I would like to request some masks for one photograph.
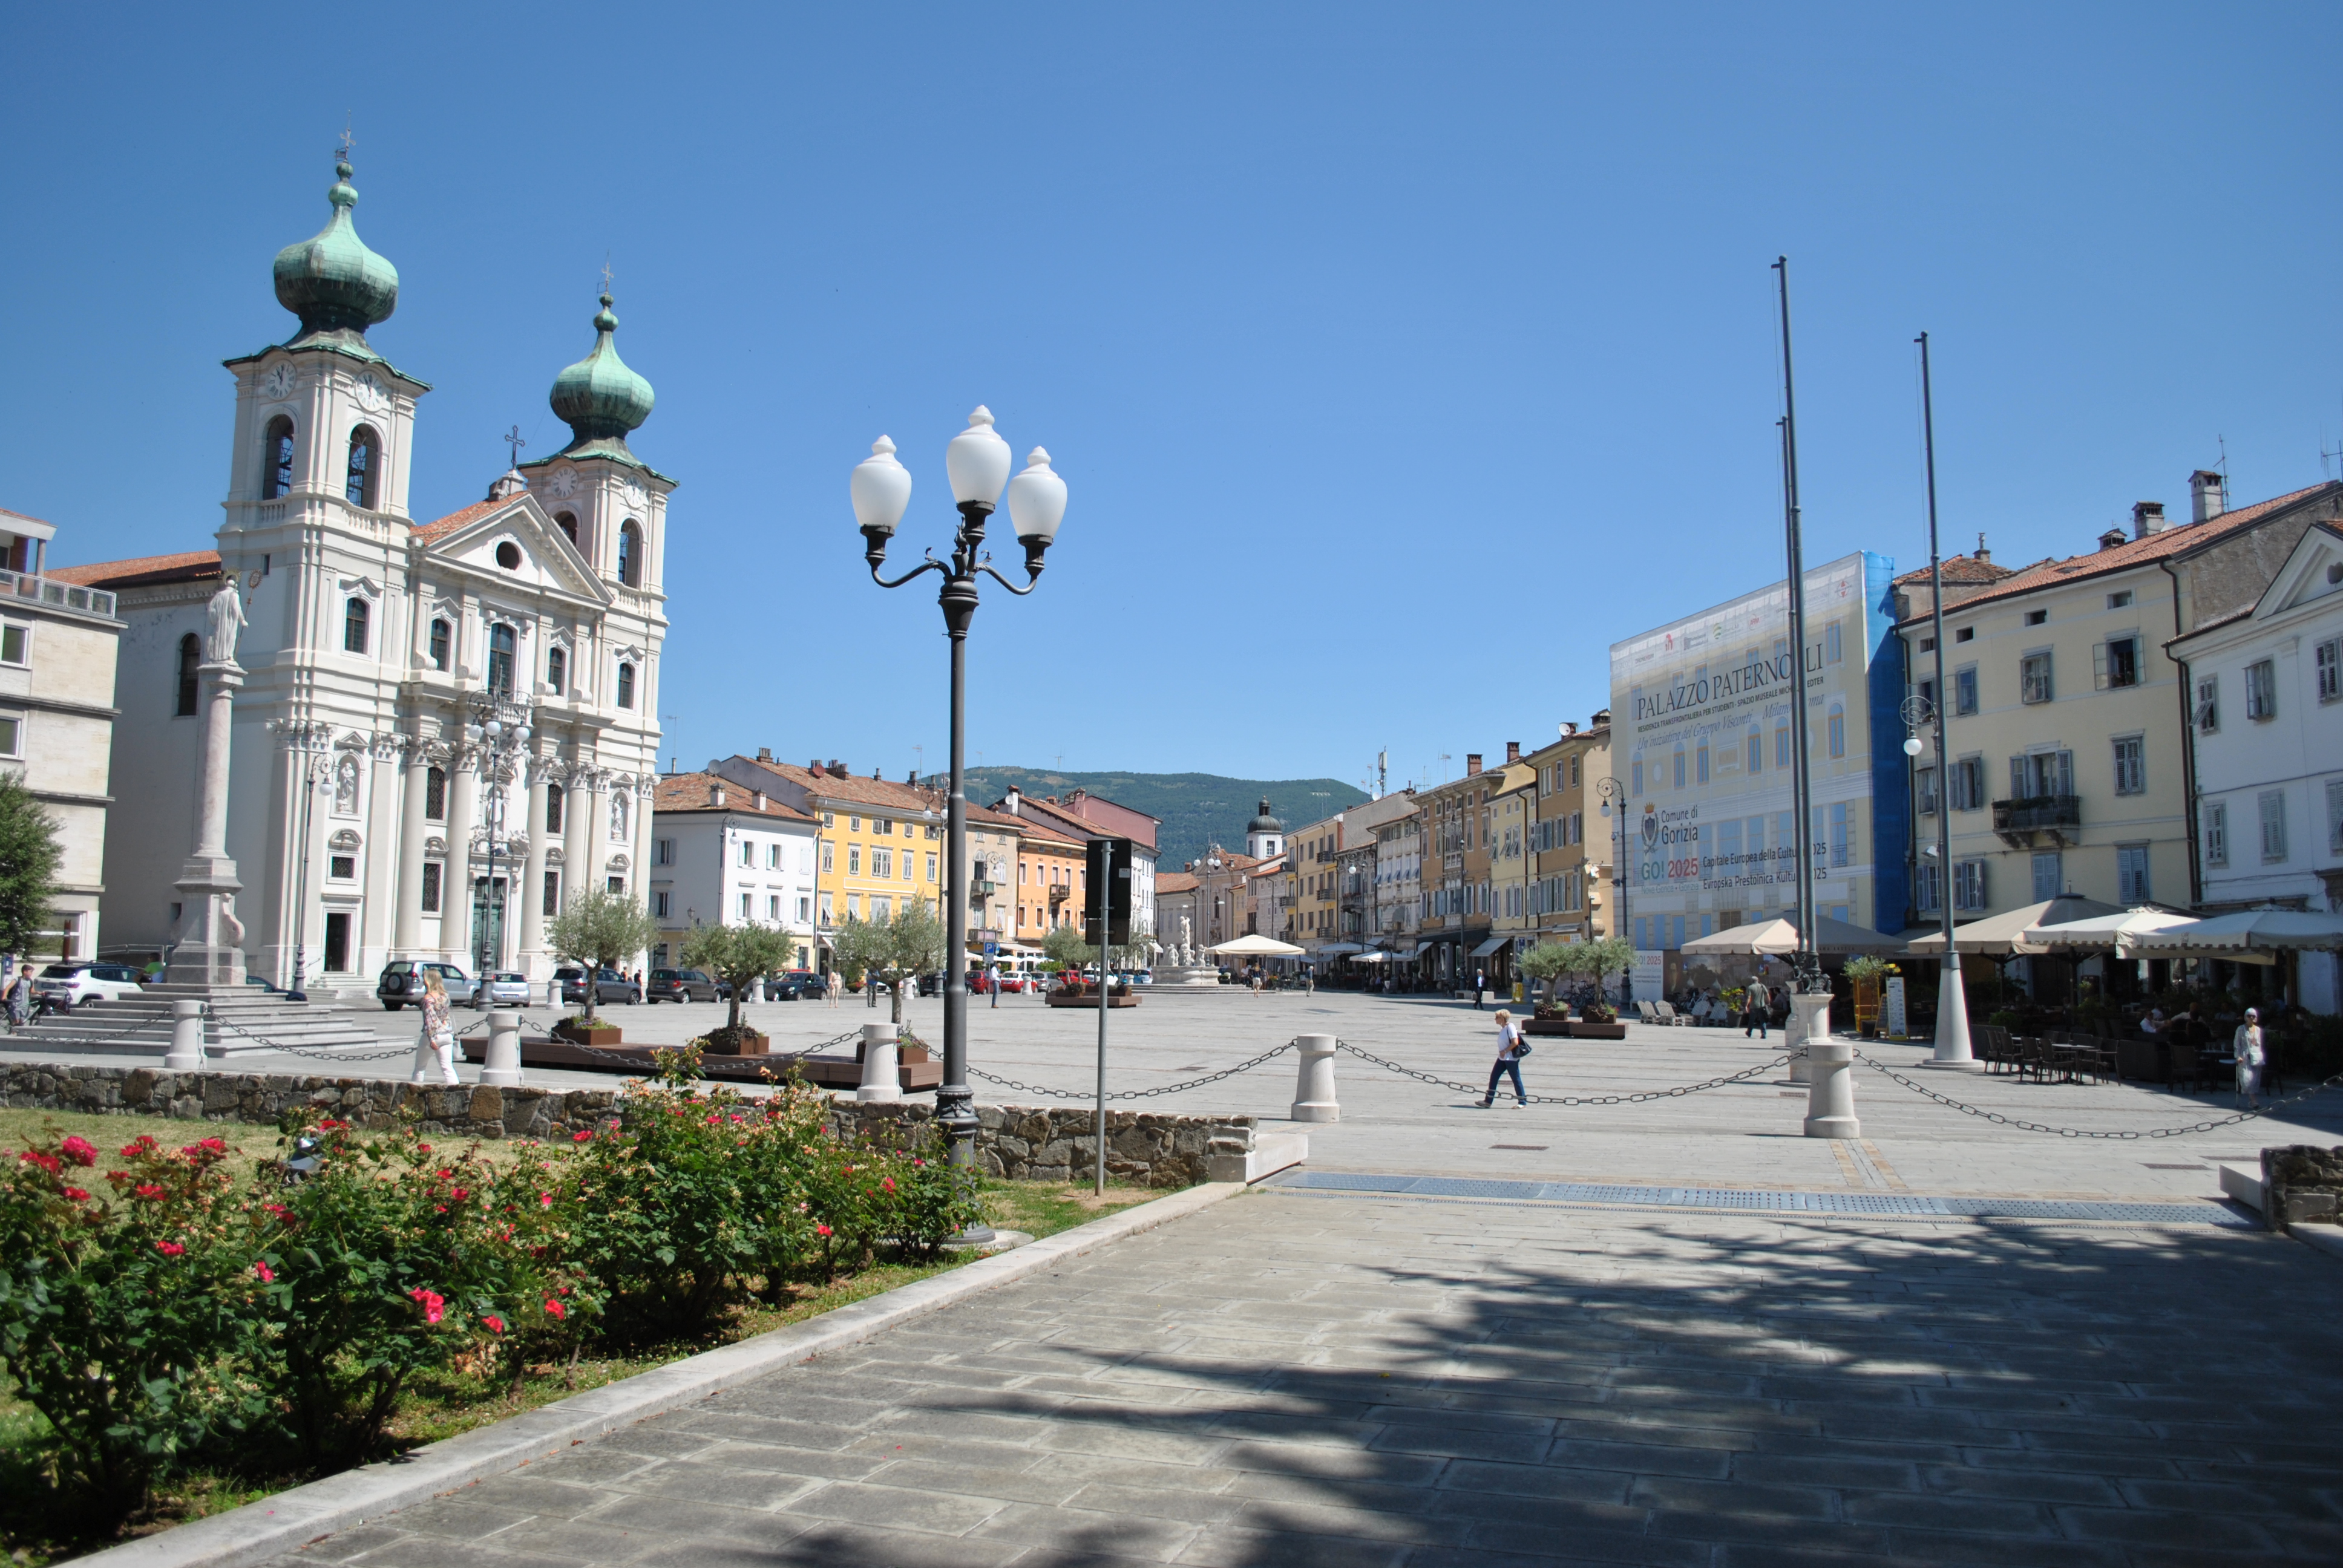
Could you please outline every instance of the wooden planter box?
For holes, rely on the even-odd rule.
[[[618,1026],[598,1022],[590,1027],[576,1024],[567,1019],[556,1021],[549,1031],[551,1038],[600,1049],[621,1044],[622,1031]]]
[[[1574,1020],[1568,1025],[1568,1032],[1573,1038],[1624,1040],[1627,1037],[1625,1024],[1618,1022],[1604,1023]]]
[[[1547,1037],[1568,1037],[1575,1027],[1567,1019],[1542,1019],[1533,1018],[1522,1021],[1521,1028],[1523,1033],[1530,1036]]]
[[[1055,1008],[1079,1008],[1094,1010],[1099,1006],[1096,990],[1086,990],[1079,995],[1052,990],[1045,999],[1046,1005]],[[1112,994],[1109,1006],[1116,1010],[1139,1005],[1140,998],[1126,991]]]
[[[710,1031],[706,1037],[706,1051],[709,1054],[730,1056],[766,1055],[769,1050],[769,1036],[744,1026],[736,1037],[728,1030],[720,1028]]]

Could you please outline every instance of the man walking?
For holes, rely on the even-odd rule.
[[[1475,1010],[1483,1010],[1486,989],[1485,971],[1476,969],[1473,983],[1474,1000],[1473,1004]]]
[[[1753,977],[1745,989],[1743,1021],[1745,1025],[1745,1039],[1748,1039],[1753,1027],[1759,1040],[1765,1040],[1770,1010],[1770,996],[1761,979]]]

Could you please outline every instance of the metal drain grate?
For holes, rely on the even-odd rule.
[[[2090,1220],[2152,1223],[2192,1223],[2258,1229],[2259,1223],[2226,1206],[2209,1202],[2138,1203],[1989,1198],[1944,1198],[1872,1192],[1815,1192],[1545,1182],[1318,1171],[1294,1170],[1273,1176],[1263,1186],[1291,1191],[1505,1200],[1524,1202],[1919,1217]]]

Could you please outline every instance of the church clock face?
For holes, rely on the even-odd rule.
[[[357,377],[354,389],[356,398],[361,407],[369,412],[378,412],[387,406],[388,397],[378,379],[370,372],[364,372]]]
[[[548,482],[548,492],[556,498],[566,499],[573,496],[578,488],[577,472],[574,468],[565,467],[554,470]]]
[[[639,511],[644,507],[647,498],[647,493],[643,486],[638,481],[629,479],[623,487],[623,498],[628,508]]]
[[[265,396],[271,399],[282,399],[289,396],[293,388],[295,377],[292,367],[285,362],[277,362],[262,377],[261,388]]]

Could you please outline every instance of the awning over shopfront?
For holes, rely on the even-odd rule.
[[[1346,942],[1335,942],[1322,945],[1316,951],[1321,956],[1332,957],[1357,954],[1364,950],[1361,944]]]
[[[1512,943],[1514,939],[1508,936],[1491,938],[1473,949],[1469,956],[1474,960],[1485,959],[1502,950]]]

